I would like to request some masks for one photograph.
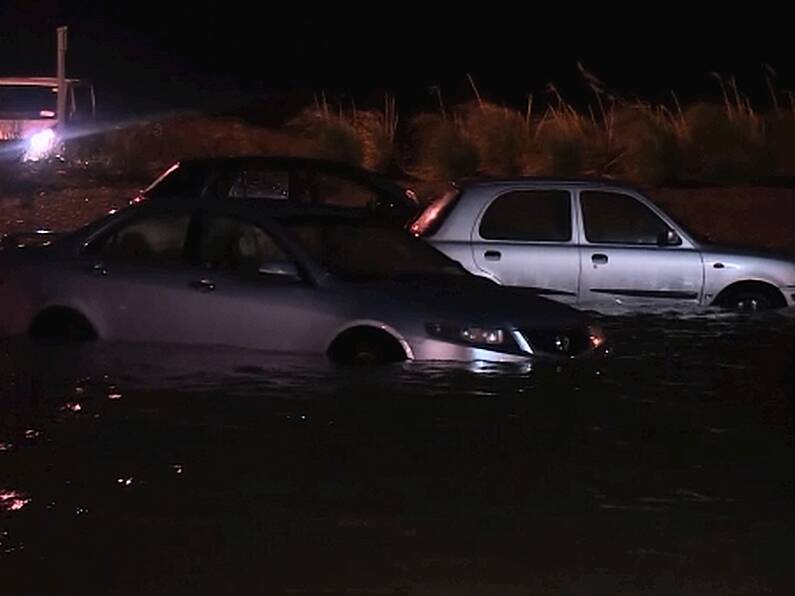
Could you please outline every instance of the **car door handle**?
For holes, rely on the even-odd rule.
[[[594,265],[604,265],[608,263],[608,255],[600,253],[592,254],[591,260]]]
[[[214,291],[216,287],[215,283],[207,279],[202,279],[198,280],[190,281],[189,286],[202,292],[210,292]]]
[[[108,269],[104,265],[100,263],[96,263],[88,267],[86,270],[94,275],[103,277],[108,275]]]
[[[484,256],[485,259],[491,261],[499,261],[501,258],[501,252],[493,250],[487,250],[489,251],[485,251]]]

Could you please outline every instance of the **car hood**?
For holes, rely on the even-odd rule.
[[[700,248],[704,262],[706,266],[720,262],[727,266],[735,263],[747,266],[762,267],[766,269],[773,269],[791,283],[795,283],[795,261],[791,256],[777,252],[751,248],[723,246],[714,244],[701,244]]]
[[[563,304],[541,297],[534,290],[501,286],[484,278],[467,276],[419,277],[345,284],[356,291],[358,306],[394,314],[412,314],[424,316],[428,322],[452,322],[477,325],[497,325],[521,327],[526,326],[549,328],[583,326],[590,320],[584,313]]]
[[[700,243],[699,248],[703,254],[718,257],[744,257],[766,259],[795,263],[791,257],[779,251],[749,247],[723,245],[710,243]]]

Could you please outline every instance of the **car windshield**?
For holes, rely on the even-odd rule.
[[[331,224],[323,223],[289,222],[284,225],[295,235],[304,250],[325,269],[335,276],[349,281],[381,279],[398,279],[420,277],[463,276],[467,273],[461,266],[424,242],[401,230],[371,225],[356,225],[352,223]]]
[[[2,85],[0,89],[0,118],[43,119],[55,117],[57,95],[55,87],[28,85]]]

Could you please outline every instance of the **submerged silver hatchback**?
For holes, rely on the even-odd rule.
[[[714,245],[700,241],[638,191],[619,184],[561,179],[512,179],[480,181],[454,187],[429,205],[410,229],[472,272],[504,285],[531,288],[548,297],[585,308],[604,311],[655,307],[679,309],[691,306],[715,305],[741,310],[761,310],[795,305],[795,262],[760,252]]]

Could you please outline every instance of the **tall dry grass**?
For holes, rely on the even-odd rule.
[[[252,126],[238,120],[223,118],[212,118],[196,115],[186,115],[135,123],[130,125],[118,126],[70,141],[69,155],[82,162],[135,176],[151,176],[177,160],[195,158],[253,155],[298,155],[311,153],[312,148],[308,143],[287,132]]]
[[[446,105],[441,88],[434,88],[438,109],[402,118],[395,97],[386,94],[382,105],[360,110],[354,103],[332,105],[323,94],[278,131],[255,127],[236,120],[187,116],[143,123],[105,132],[79,141],[80,157],[121,169],[152,169],[179,158],[251,154],[279,154],[310,155],[353,164],[400,177],[412,176],[421,181],[436,183],[473,175],[605,176],[623,178],[640,184],[661,185],[681,182],[742,183],[770,176],[795,176],[795,93],[778,91],[775,71],[765,66],[764,75],[770,103],[766,110],[753,106],[734,78],[712,74],[718,102],[682,105],[674,92],[667,102],[651,103],[624,99],[581,64],[577,65],[590,97],[585,104],[574,106],[555,85],[549,85],[543,95],[529,94],[526,106],[513,107],[486,100],[472,77],[468,75],[473,99],[457,105]]]

